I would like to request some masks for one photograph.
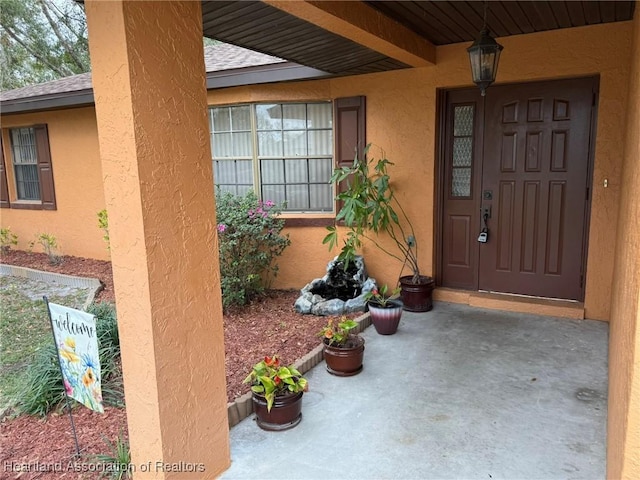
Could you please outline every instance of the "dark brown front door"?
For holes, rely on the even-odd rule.
[[[444,178],[442,229],[441,282],[443,286],[577,300],[583,299],[586,222],[589,201],[588,182],[593,100],[597,85],[597,79],[587,78],[490,87],[484,100],[475,89],[449,92],[446,105]],[[478,242],[478,236],[486,225],[487,242]]]

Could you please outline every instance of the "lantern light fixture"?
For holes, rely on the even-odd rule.
[[[499,59],[503,46],[497,43],[490,35],[487,26],[487,14],[488,2],[485,0],[484,5],[484,12],[483,27],[478,38],[474,42],[467,50],[470,61],[473,82],[480,88],[482,96],[485,96],[486,88],[494,82],[496,77]]]

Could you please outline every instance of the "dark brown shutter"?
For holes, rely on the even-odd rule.
[[[36,139],[36,143],[38,162],[38,171],[39,175],[41,200],[43,209],[50,210],[56,210],[56,204],[54,184],[48,134],[46,125],[38,125],[34,127]]]
[[[357,152],[358,158],[362,158],[366,143],[366,100],[365,96],[359,96],[355,97],[341,98],[335,100],[334,116],[336,143],[336,167],[351,166]],[[336,202],[336,212],[340,211],[342,202]],[[345,185],[337,185],[338,192],[343,191]]]
[[[0,130],[0,208],[10,208],[10,203],[8,189],[8,185],[7,181],[4,157],[3,144]]]

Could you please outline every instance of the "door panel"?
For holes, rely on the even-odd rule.
[[[444,285],[459,288],[477,288],[478,263],[477,228],[480,191],[482,142],[481,140],[483,107],[478,90],[448,92],[447,104],[444,154],[447,160],[443,177],[444,184],[443,188],[442,255],[441,279]]]
[[[440,274],[442,286],[576,300],[582,300],[588,205],[588,178],[590,166],[590,140],[592,121],[593,96],[597,88],[597,78],[585,78],[490,87],[483,100],[477,89],[448,91],[446,102],[443,169]],[[489,231],[487,243],[479,243],[477,239],[484,224],[483,212],[491,214],[486,223]]]
[[[492,201],[483,203],[483,207],[491,205],[495,212],[489,220],[489,241],[479,246],[479,289],[491,291],[578,300],[582,298],[583,252],[587,204],[586,194],[589,165],[589,142],[594,79],[573,79],[568,80],[496,87],[487,91],[482,188],[496,193]]]

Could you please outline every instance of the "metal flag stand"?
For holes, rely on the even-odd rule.
[[[61,363],[60,362],[60,353],[58,344],[58,340],[56,336],[48,300],[47,296],[43,296],[43,299],[47,308],[47,311],[49,318],[55,345],[56,349],[57,360],[61,375],[63,383],[64,385],[64,375]],[[72,413],[71,405],[65,387],[65,393],[64,395],[68,411],[73,435],[76,449],[76,456],[80,456],[80,449],[74,421]]]

